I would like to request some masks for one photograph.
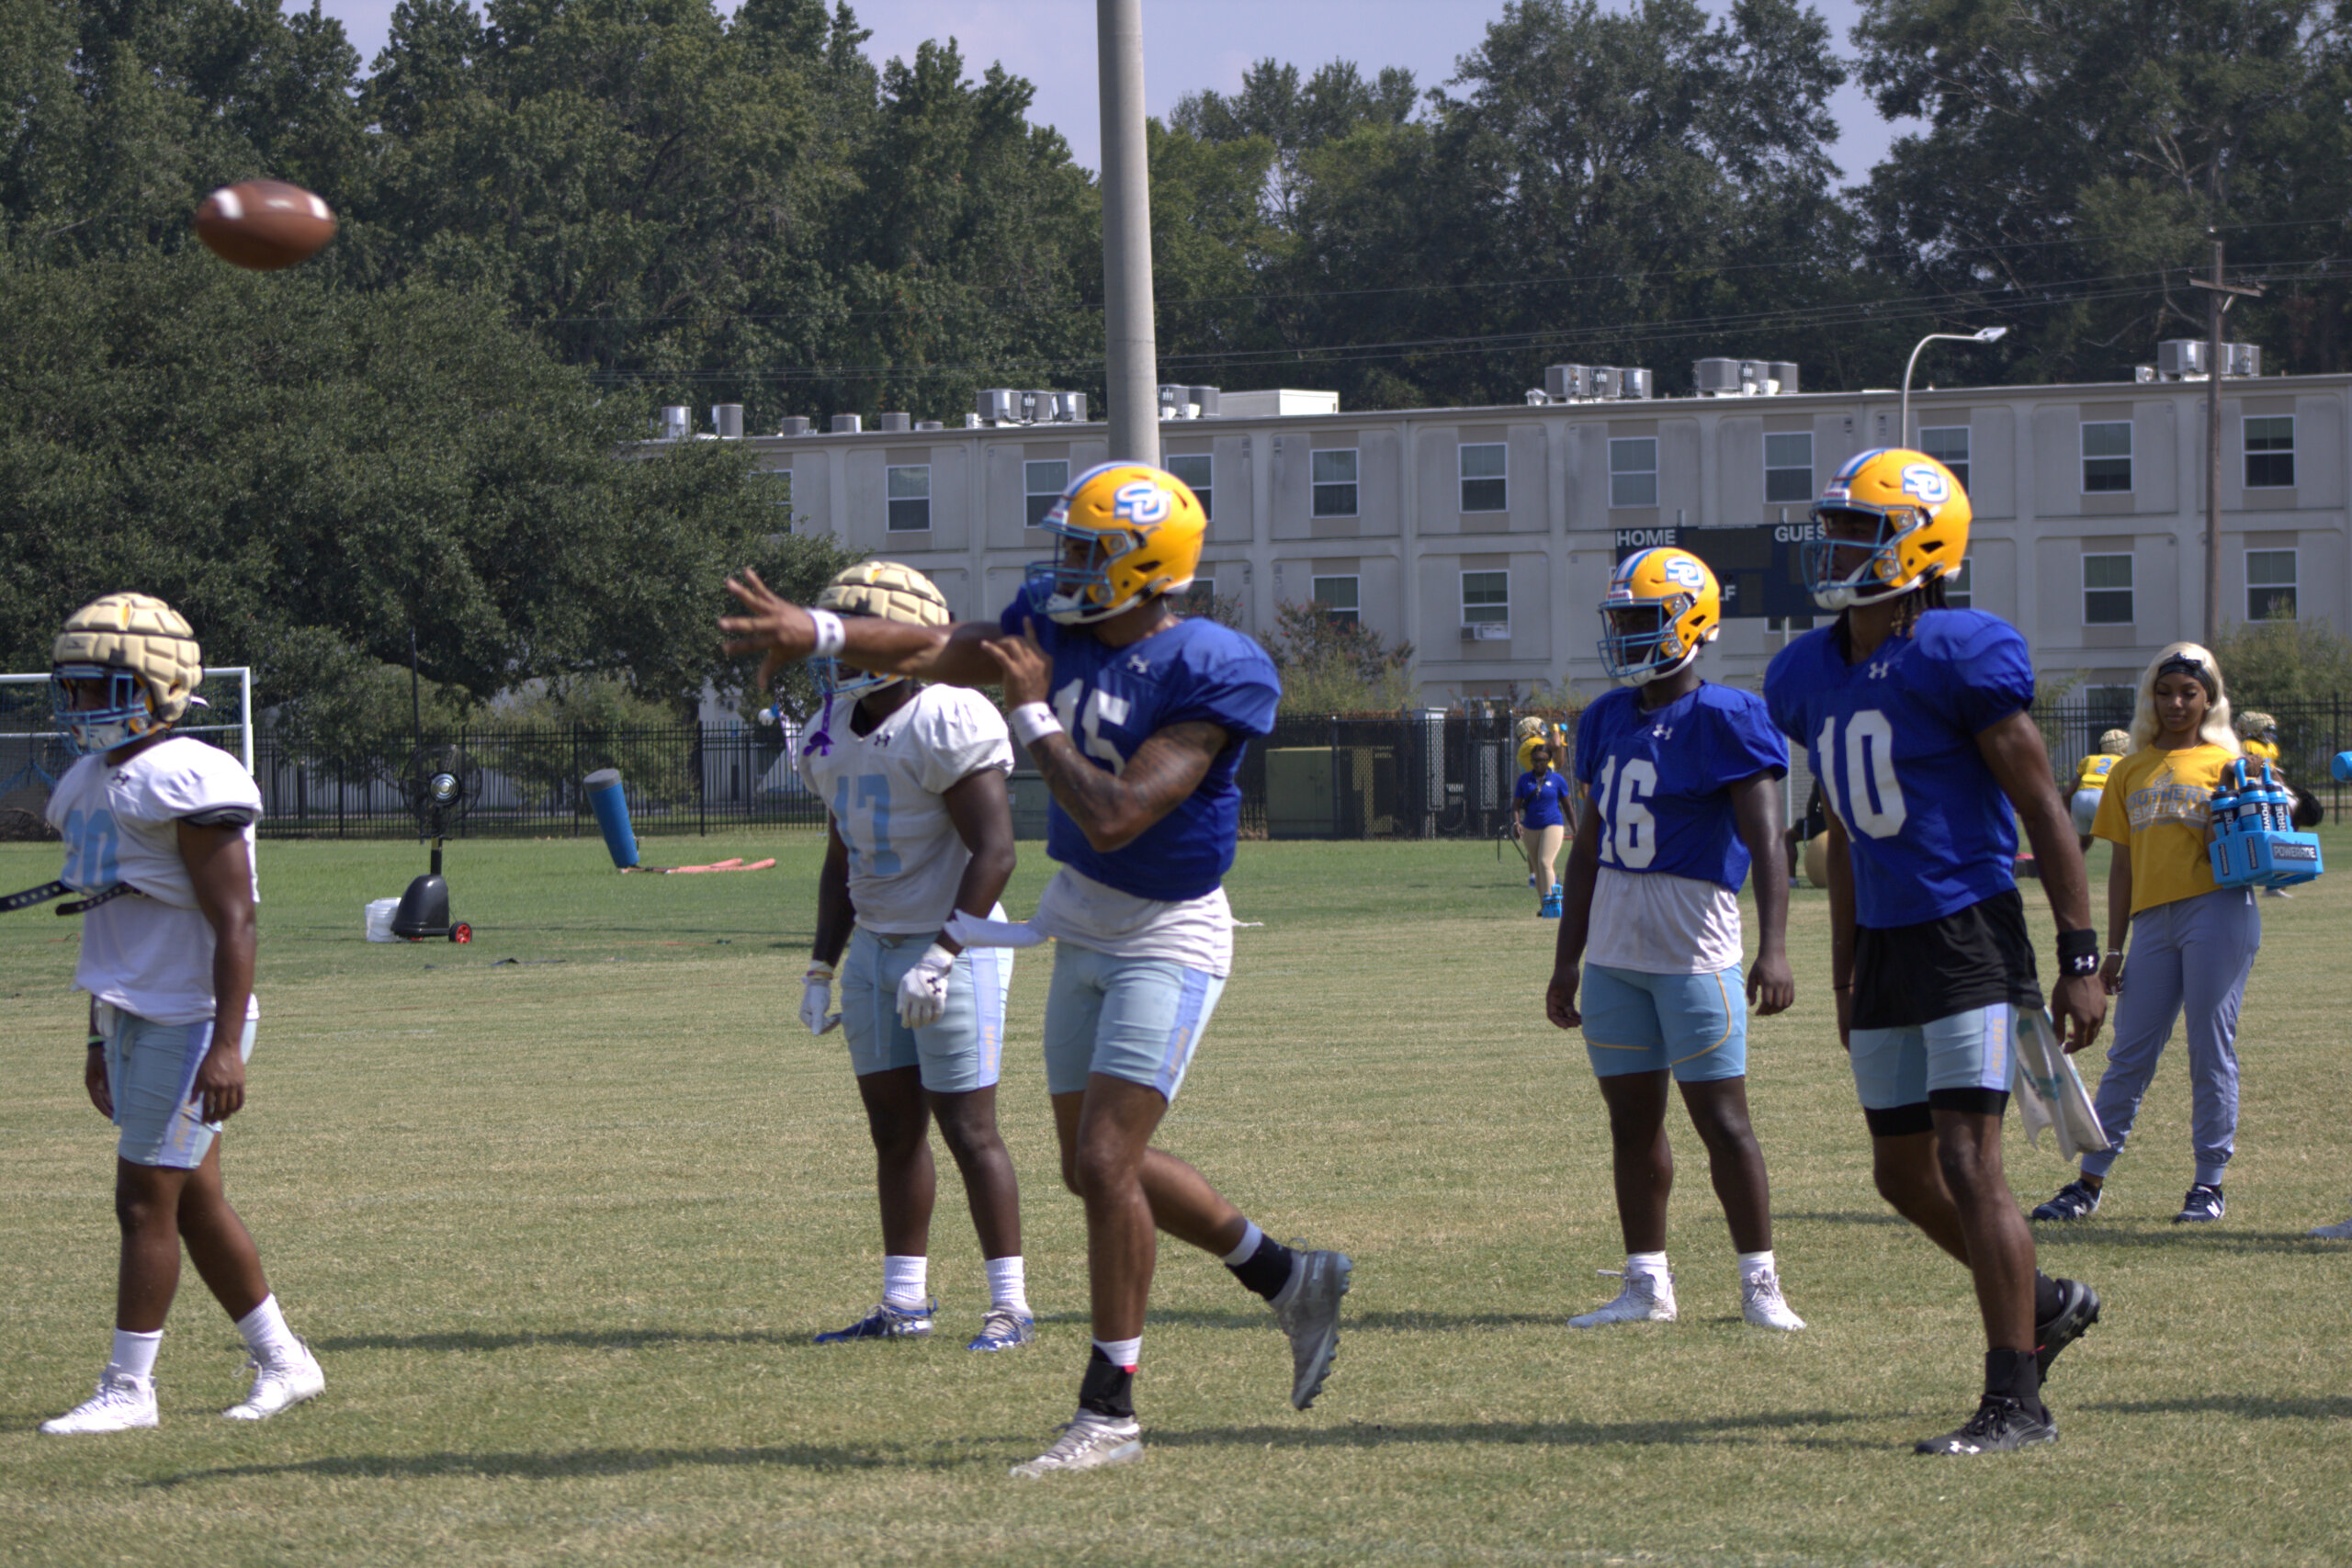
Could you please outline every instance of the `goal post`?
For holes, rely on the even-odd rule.
[[[54,785],[77,756],[55,721],[49,672],[0,674],[0,817],[24,814],[38,823]],[[207,705],[191,707],[172,733],[195,736],[238,756],[249,773],[254,770],[256,747],[251,667],[208,668],[197,694]]]

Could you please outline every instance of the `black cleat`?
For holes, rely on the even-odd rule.
[[[1983,1395],[1977,1412],[1960,1428],[1944,1436],[1920,1440],[1914,1446],[1917,1453],[1938,1455],[1968,1455],[2011,1450],[2057,1441],[2057,1426],[2046,1408],[2033,1411],[2012,1397],[1989,1393]]]
[[[2062,1295],[2061,1308],[2049,1321],[2037,1324],[2035,1355],[2040,1379],[2046,1381],[2056,1357],[2100,1319],[2101,1300],[2094,1290],[2078,1280],[2061,1279],[2053,1281]]]
[[[2031,1219],[2038,1222],[2068,1221],[2088,1216],[2097,1211],[2101,1198],[2100,1191],[2079,1180],[2068,1182],[2052,1199],[2036,1207],[2031,1213]]]
[[[2181,1210],[2175,1217],[2175,1224],[2194,1223],[2207,1223],[2221,1220],[2225,1214],[2225,1201],[2221,1186],[2199,1183],[2192,1186],[2185,1197]]]

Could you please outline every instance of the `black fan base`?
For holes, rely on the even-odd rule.
[[[448,891],[445,878],[435,873],[416,877],[403,894],[390,926],[395,937],[412,941],[444,938],[455,942],[470,942],[472,933],[469,924],[451,921]]]

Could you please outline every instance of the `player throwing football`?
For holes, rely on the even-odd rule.
[[[1721,588],[1704,562],[1679,548],[1646,548],[1619,564],[1601,604],[1604,667],[1624,684],[1587,707],[1577,729],[1574,777],[1589,796],[1569,863],[1546,1015],[1560,1029],[1582,1028],[1610,1119],[1617,1204],[1627,1254],[1620,1295],[1604,1306],[1569,1320],[1577,1328],[1676,1318],[1677,1305],[1664,1243],[1674,1164],[1664,1127],[1670,1074],[1708,1152],[1711,1174],[1737,1251],[1743,1315],[1749,1324],[1788,1331],[1806,1326],[1784,1301],[1772,1250],[1767,1171],[1750,1124],[1746,1096],[1746,1007],[1772,1015],[1791,1006],[1794,992],[1785,945],[1790,876],[1779,845],[1781,812],[1775,784],[1787,773],[1788,750],[1756,694],[1702,682],[1695,660],[1721,628]],[[1758,959],[1745,980],[1737,890],[1754,864],[1760,928]]]
[[[1114,462],[1079,474],[1043,521],[1060,544],[1058,558],[1039,564],[999,621],[934,628],[811,612],[779,599],[754,577],[727,584],[747,613],[722,620],[730,652],[763,651],[768,668],[812,653],[865,669],[964,685],[1001,683],[1017,733],[1053,795],[1047,851],[1062,866],[1042,896],[1033,927],[1058,942],[1045,1024],[1046,1066],[1066,1183],[1085,1201],[1094,1338],[1073,1419],[1047,1451],[1013,1470],[1029,1477],[1131,1461],[1143,1450],[1132,1393],[1156,1251],[1155,1226],[1220,1258],[1245,1286],[1269,1301],[1293,1348],[1292,1403],[1306,1409],[1324,1383],[1337,1348],[1340,1308],[1352,1265],[1339,1252],[1292,1250],[1272,1240],[1184,1162],[1151,1145],[1231,971],[1231,914],[1220,884],[1234,857],[1240,795],[1235,777],[1246,740],[1270,732],[1280,689],[1272,661],[1251,640],[1212,621],[1179,617],[1170,598],[1193,580],[1206,525],[1198,499],[1174,476],[1144,465]]]
[[[102,1433],[159,1425],[153,1368],[179,1277],[181,1244],[248,1347],[255,1374],[246,1397],[222,1413],[232,1420],[261,1421],[321,1393],[325,1380],[315,1358],[291,1332],[266,1281],[254,1241],[225,1195],[220,1169],[221,1125],[242,1108],[258,1010],[253,997],[257,888],[253,824],[263,804],[254,781],[234,756],[192,737],[172,735],[202,680],[201,652],[187,622],[159,598],[119,592],[77,609],[54,644],[52,682],[62,727],[83,754],[55,787],[47,818],[64,840],[64,884],[89,897],[74,985],[92,996],[85,1078],[91,1102],[119,1128],[115,1205],[122,1235],[113,1350],[91,1400],[41,1425],[44,1434]]]
[[[818,918],[800,1017],[814,1035],[842,1028],[876,1150],[885,1249],[883,1301],[872,1314],[843,1329],[817,1336],[818,1344],[928,1336],[934,1309],[927,1290],[928,1237],[937,1183],[927,1131],[934,1119],[959,1169],[983,1253],[992,1303],[967,1349],[995,1352],[1034,1340],[1035,1318],[1026,1298],[1016,1178],[996,1124],[995,1103],[1012,954],[995,949],[966,949],[943,929],[956,911],[1001,918],[997,901],[1015,863],[1006,777],[1013,760],[1005,723],[992,703],[973,691],[866,673],[817,660],[820,705],[801,742],[800,773],[829,810],[828,851],[819,879]],[[841,571],[820,593],[817,605],[834,614],[944,627],[951,619],[944,595],[925,575],[893,561],[869,561]],[[842,1010],[829,1011],[838,964]]]
[[[1986,1337],[1984,1393],[1977,1412],[1954,1432],[1918,1442],[1920,1453],[1972,1454],[2054,1441],[2058,1430],[2040,1394],[2052,1360],[2098,1317],[2099,1298],[2085,1285],[2038,1272],[2032,1238],[2003,1174],[2000,1141],[2018,1027],[2039,1027],[2042,1003],[2012,866],[2021,818],[2059,929],[2053,1003],[2069,1053],[2089,1044],[2106,1016],[2084,863],[2030,708],[2035,685],[2027,647],[2016,629],[1985,612],[1944,607],[1944,584],[1964,558],[1972,511],[1958,479],[1936,459],[1903,448],[1861,452],[1838,470],[1811,513],[1820,535],[1805,544],[1805,567],[1815,602],[1838,618],[1786,647],[1768,669],[1764,696],[1781,731],[1804,744],[1830,811],[1828,865],[1833,972],[1838,1022],[1871,1136],[1877,1189],[1896,1210],[1971,1269]]]

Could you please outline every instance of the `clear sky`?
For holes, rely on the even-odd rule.
[[[1148,108],[1163,118],[1183,94],[1204,87],[1233,92],[1252,62],[1271,55],[1307,70],[1334,59],[1352,59],[1368,75],[1390,64],[1409,67],[1423,88],[1450,78],[1457,56],[1476,43],[1487,23],[1501,13],[1503,0],[1144,0]],[[1099,130],[1092,0],[852,0],[860,23],[874,33],[866,47],[876,60],[910,56],[924,39],[953,35],[975,74],[993,61],[1036,85],[1033,118],[1057,127],[1081,164],[1098,166]],[[1849,180],[1859,180],[1885,152],[1895,133],[1850,82],[1833,101],[1842,132],[1833,151]],[[340,19],[366,62],[384,43],[394,0],[321,0],[324,12]],[[1858,11],[1858,0],[1812,0],[1828,21],[1841,54]],[[1724,0],[1702,0],[1710,11],[1725,9]]]

